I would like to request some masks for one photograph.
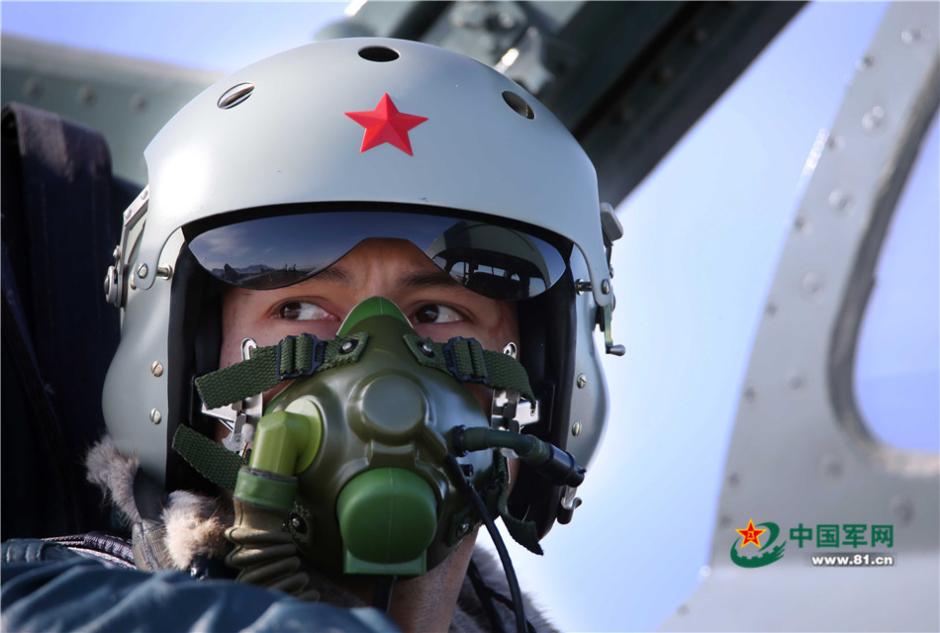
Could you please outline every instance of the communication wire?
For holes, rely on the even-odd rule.
[[[504,542],[495,524],[478,492],[463,474],[458,463],[452,454],[448,454],[445,458],[445,463],[451,472],[455,482],[461,490],[469,496],[488,531],[495,546],[505,573],[511,596],[516,623],[517,633],[527,633],[527,625],[521,593],[513,566]]]

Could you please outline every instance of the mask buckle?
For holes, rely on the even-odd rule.
[[[540,418],[539,401],[530,402],[516,391],[508,390],[498,390],[494,392],[491,409],[491,427],[518,432],[523,427],[538,422]]]
[[[222,443],[225,448],[244,457],[250,447],[254,432],[255,425],[262,415],[262,394],[259,393],[232,404],[210,409],[204,403],[200,408],[203,414],[216,419],[224,425],[230,432],[229,436],[223,439]],[[241,344],[242,360],[248,360],[252,351],[258,346],[252,338],[245,338]]]
[[[540,418],[540,409],[538,400],[531,402],[515,390],[494,390],[491,408],[491,426],[496,429],[509,430],[518,433],[522,427],[538,422]],[[515,359],[517,358],[518,348],[514,342],[510,342],[502,349],[503,353]]]
[[[483,359],[482,348],[477,340],[461,337],[453,337],[442,346],[442,351],[447,369],[458,381],[466,383],[486,383],[488,378],[486,366]],[[462,358],[464,362],[460,363]]]
[[[275,362],[278,372],[278,381],[310,376],[318,369],[323,360],[324,347],[317,338],[307,332],[294,336],[287,336],[276,346]],[[309,350],[310,358],[308,363],[302,362],[300,358],[302,349]],[[247,359],[243,349],[243,360]]]

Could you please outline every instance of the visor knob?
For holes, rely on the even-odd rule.
[[[118,278],[116,269],[113,265],[108,268],[104,281],[104,290],[105,298],[108,303],[116,306],[120,306],[120,296]]]

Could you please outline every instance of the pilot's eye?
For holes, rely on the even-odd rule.
[[[312,302],[295,300],[286,302],[280,306],[278,313],[279,318],[291,320],[324,320],[331,319],[332,315],[318,305]]]
[[[464,320],[462,316],[455,310],[447,306],[439,304],[425,304],[418,308],[414,315],[414,322],[424,324],[439,324],[456,322]]]

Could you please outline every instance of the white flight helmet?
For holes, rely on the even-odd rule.
[[[124,214],[122,240],[105,281],[106,296],[122,311],[122,340],[108,373],[102,400],[107,427],[120,449],[138,453],[143,472],[170,489],[184,484],[187,467],[169,447],[177,426],[185,423],[210,434],[192,387],[194,377],[217,368],[220,320],[217,286],[273,283],[260,272],[275,267],[309,277],[330,261],[266,261],[249,242],[269,232],[257,219],[281,218],[286,224],[272,233],[292,230],[293,217],[314,227],[333,221],[334,248],[343,251],[368,236],[406,237],[446,269],[452,265],[433,255],[434,231],[463,231],[464,246],[501,243],[490,227],[508,227],[525,239],[536,281],[514,286],[520,317],[521,357],[540,402],[540,420],[525,429],[571,452],[584,465],[592,456],[605,424],[607,391],[594,338],[595,327],[606,329],[608,351],[623,353],[610,340],[610,317],[614,300],[609,263],[611,241],[620,235],[610,207],[599,203],[595,170],[586,154],[564,126],[525,89],[474,59],[422,43],[382,38],[352,38],[313,43],[270,57],[219,81],[191,101],[166,124],[145,151],[150,183]],[[557,517],[567,520],[576,502],[573,494],[523,470],[511,499],[512,514],[535,521],[542,536]],[[236,227],[216,240],[198,238],[222,227]],[[357,221],[342,225],[343,213]],[[307,251],[322,253],[323,242]],[[248,240],[234,246],[225,239]]]

